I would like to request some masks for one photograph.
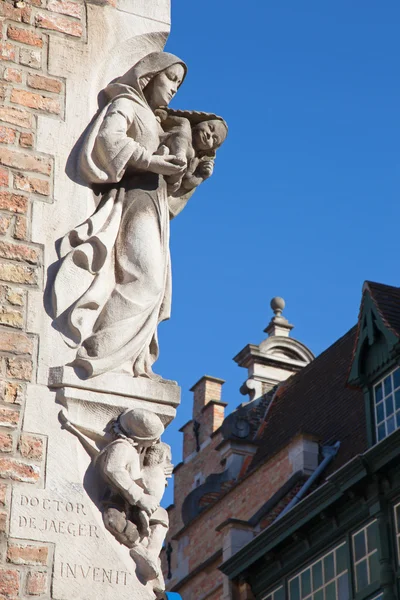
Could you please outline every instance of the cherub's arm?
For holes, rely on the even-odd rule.
[[[127,464],[132,462],[132,447],[125,443],[116,443],[109,448],[103,464],[104,474],[120,492],[131,505],[136,505],[143,495],[143,489],[135,483],[133,478],[136,475],[138,479],[140,476],[139,457],[138,460],[138,474],[133,473],[133,477],[128,470]]]
[[[207,160],[201,161],[195,157],[191,162],[187,171],[182,181],[181,190],[189,191],[199,186],[203,181],[211,176],[213,172],[214,160]]]

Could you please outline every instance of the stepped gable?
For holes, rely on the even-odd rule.
[[[259,433],[259,447],[250,466],[250,470],[264,462],[290,442],[298,434],[310,434],[323,444],[330,444],[340,440],[341,444],[338,454],[326,473],[337,469],[353,457],[367,450],[366,421],[363,395],[361,389],[351,388],[346,384],[357,332],[357,326],[356,325],[306,367],[279,386]]]

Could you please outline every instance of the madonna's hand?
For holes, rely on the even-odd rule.
[[[168,176],[169,175],[176,175],[183,174],[186,166],[184,162],[173,155],[161,156],[153,155],[151,158],[148,170],[155,173]]]

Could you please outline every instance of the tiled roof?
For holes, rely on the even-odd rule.
[[[366,423],[364,400],[361,390],[347,387],[348,370],[351,362],[357,327],[355,326],[347,333],[307,366],[280,385],[267,413],[265,421],[259,433],[259,447],[250,466],[250,470],[265,461],[289,443],[299,433],[314,435],[322,444],[330,444],[340,440],[341,444],[338,454],[331,465],[329,471],[337,469],[357,454],[364,452],[367,448]]]
[[[366,281],[363,289],[368,291],[386,326],[400,338],[400,288],[373,282]]]

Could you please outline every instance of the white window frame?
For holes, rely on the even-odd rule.
[[[323,562],[324,558],[328,556],[333,553],[334,555],[334,564],[335,576],[330,580],[326,584],[324,581],[322,586],[316,589],[311,591],[309,595],[302,600],[312,599],[315,593],[320,590],[324,590],[328,584],[335,582],[336,583],[340,576],[341,576],[346,572],[350,578],[349,565],[347,565],[347,569],[339,574],[336,573],[337,569],[336,560],[336,552],[341,546],[346,546],[347,542],[344,541],[333,548],[328,552],[321,556],[317,559],[310,563],[303,569],[295,574],[293,577],[289,578],[287,582],[288,588],[288,596],[289,600],[290,600],[290,584],[294,579],[299,578],[301,583],[301,574],[310,569],[312,578],[312,567],[319,562]],[[349,590],[349,598],[351,597]],[[322,567],[323,570],[323,564]]]
[[[387,426],[389,419],[393,416],[395,424],[394,432],[398,428],[396,424],[396,418],[398,413],[400,419],[400,407],[396,412],[395,396],[395,392],[400,390],[400,384],[396,389],[394,385],[394,380],[393,376],[396,371],[400,370],[400,366],[396,366],[393,370],[386,374],[378,381],[373,385],[374,418],[375,424],[375,435],[377,444],[380,441],[381,441],[393,432],[388,433]],[[382,385],[383,393],[382,400],[377,404],[382,404],[384,411],[384,419],[378,423],[377,407],[376,396],[376,388],[380,385]],[[384,387],[382,382],[389,377],[391,377],[392,383],[392,391],[388,395],[384,395]],[[393,413],[388,418],[386,415],[386,409],[385,402],[391,395],[393,402]],[[383,438],[379,441],[378,434],[378,426],[381,426],[383,423],[385,426],[385,434]]]
[[[353,573],[355,588],[356,593],[363,591],[357,588],[357,582],[356,569],[357,565],[362,562],[366,561],[367,566],[368,580],[368,585],[372,584],[369,563],[369,557],[373,555],[378,553],[378,547],[371,552],[369,552],[367,547],[368,541],[366,531],[373,523],[377,523],[377,519],[372,519],[361,528],[352,534],[352,543],[353,559],[352,563]],[[356,561],[355,550],[355,538],[360,532],[364,532],[364,537],[365,543],[366,553],[363,557]]]

